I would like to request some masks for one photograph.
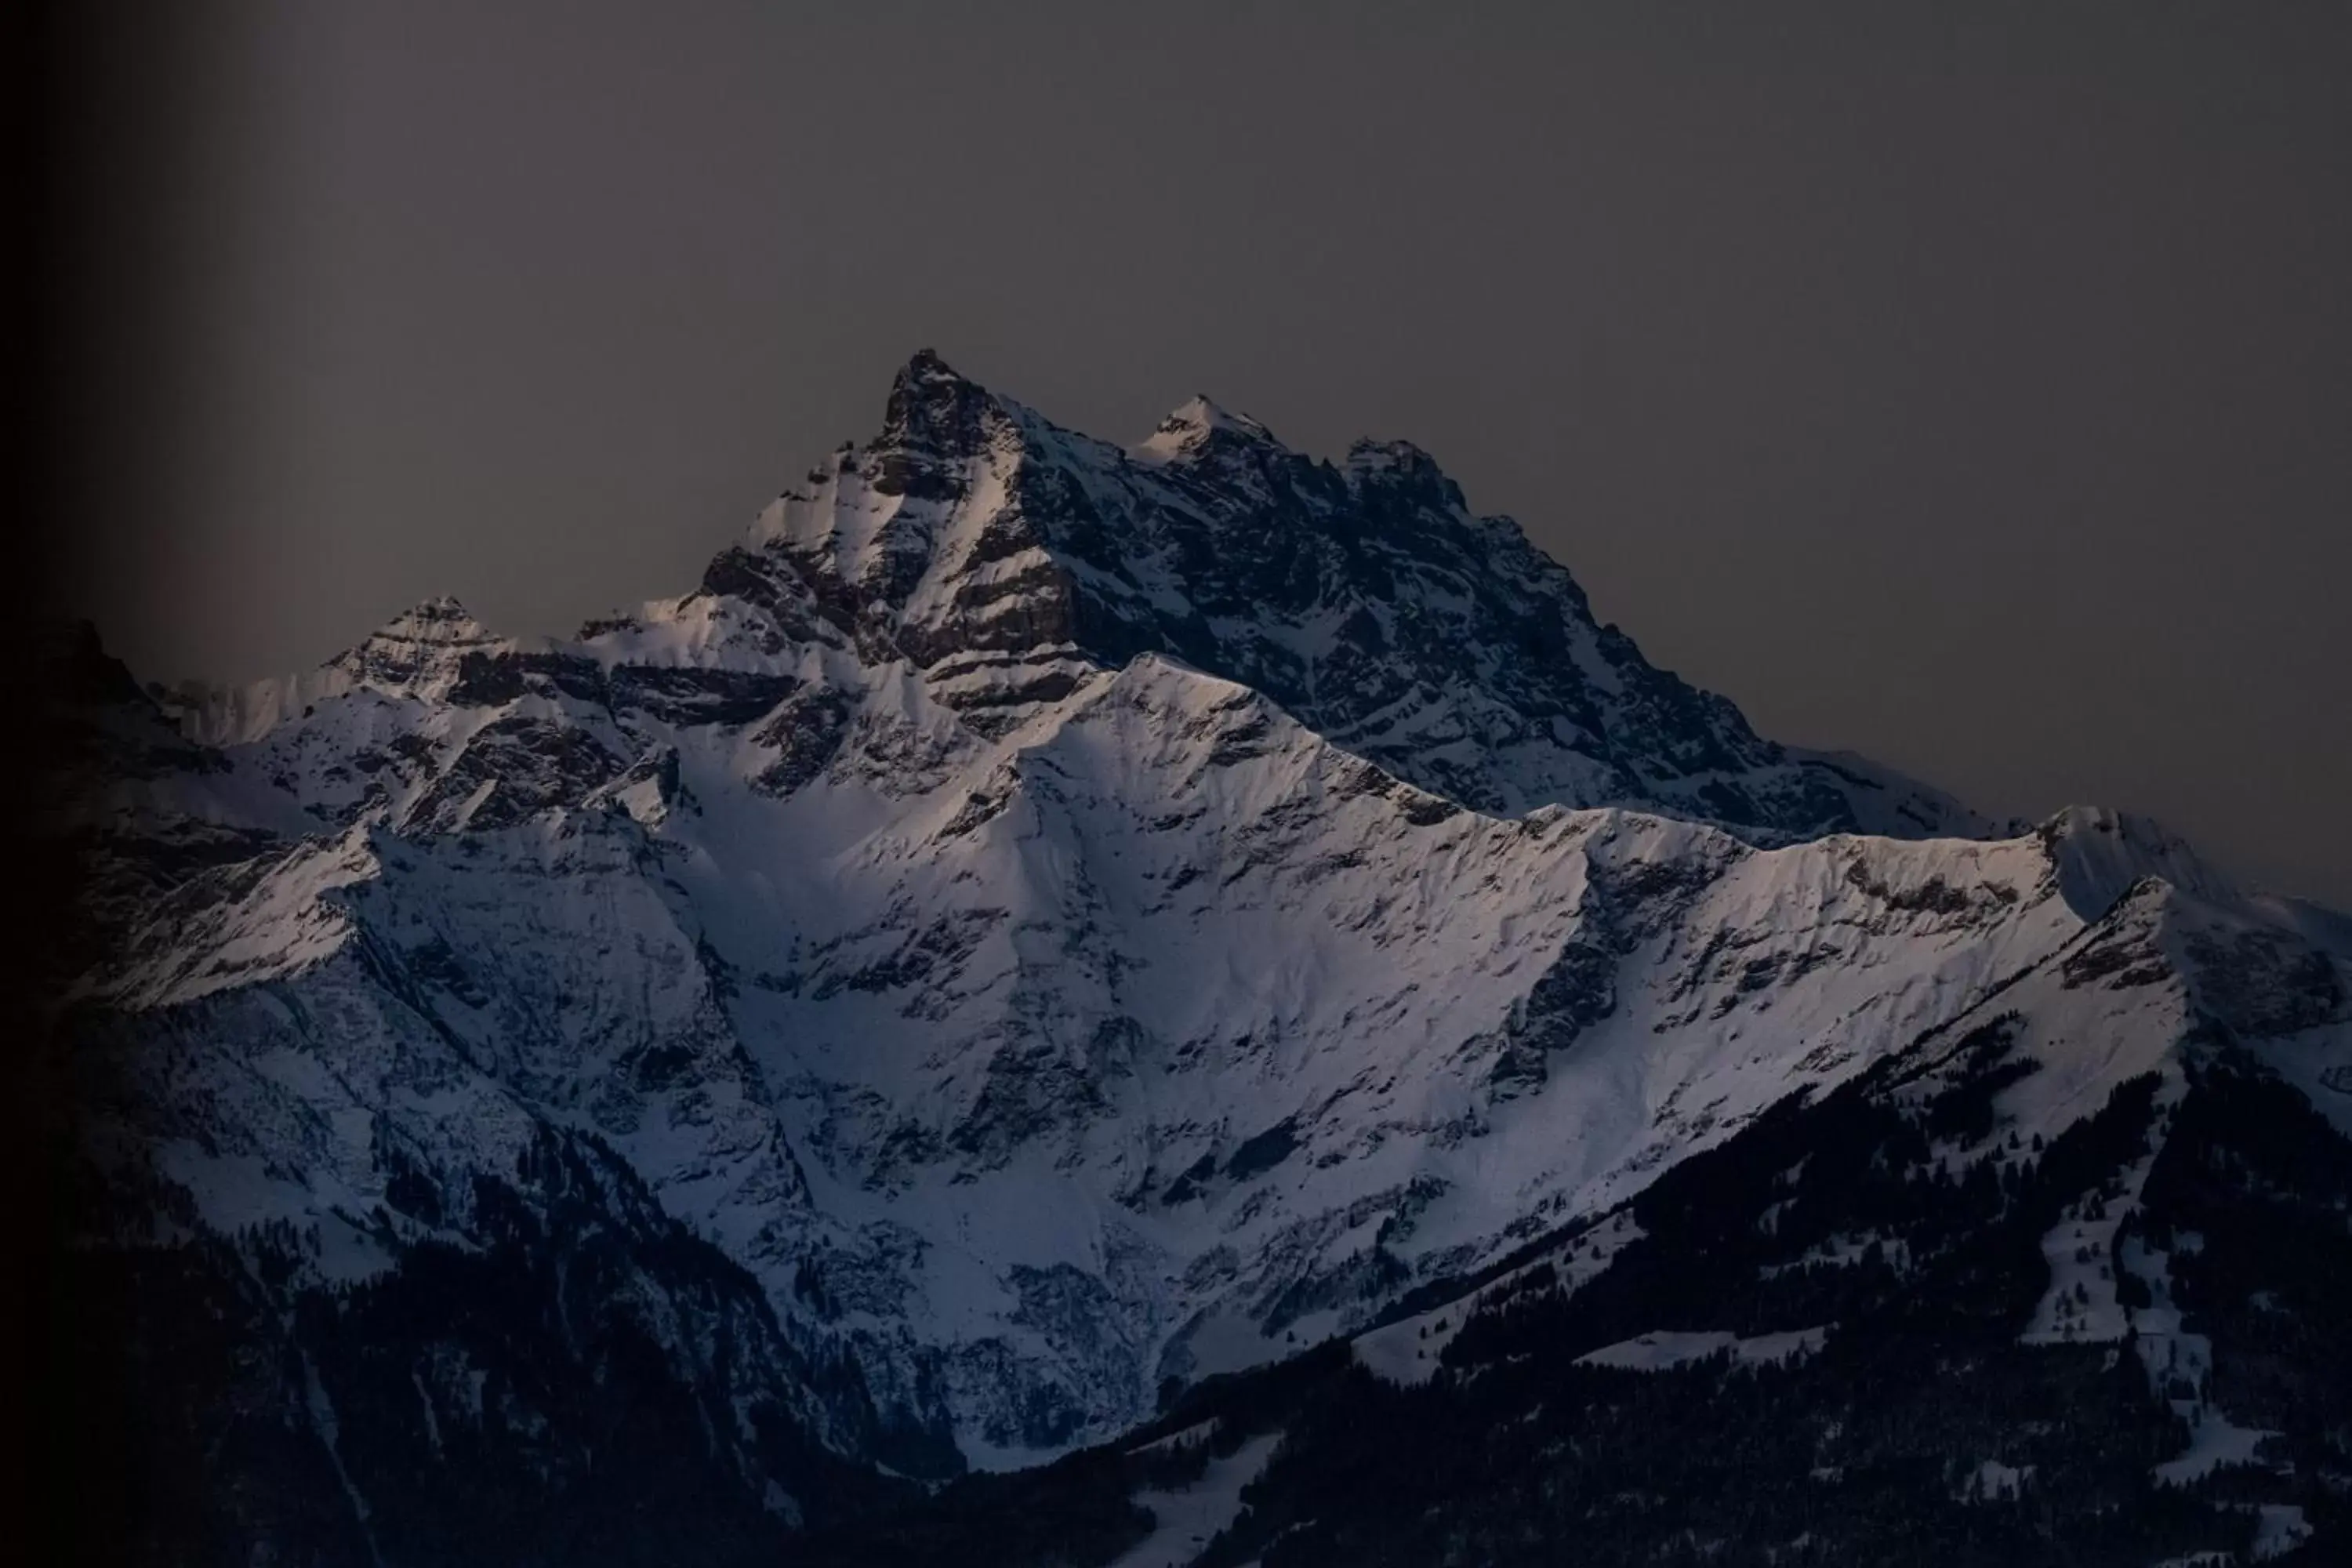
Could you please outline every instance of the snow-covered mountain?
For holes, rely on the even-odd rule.
[[[466,1268],[567,1300],[562,1241],[591,1237],[634,1368],[751,1498],[744,1528],[822,1515],[845,1462],[920,1475],[1029,1463],[1126,1430],[1185,1385],[1368,1331],[1410,1294],[1443,1290],[1618,1205],[1801,1092],[1826,1094],[2000,1017],[2013,1060],[1989,1137],[2057,1138],[2147,1073],[2177,1090],[2226,1041],[2352,1128],[2352,944],[2329,916],[2243,894],[2151,824],[2084,809],[2009,831],[1888,772],[1759,740],[1729,704],[1654,668],[1507,520],[1477,518],[1425,454],[1364,442],[1338,468],[1286,449],[1257,423],[1195,400],[1126,451],[1066,431],[920,354],[898,374],[877,441],[841,450],[713,562],[699,588],[556,640],[498,636],[447,599],[419,605],[318,670],[229,692],[143,689],[89,644],[59,651],[75,771],[52,816],[92,859],[68,1035],[91,1112],[79,1137],[107,1248],[147,1260],[193,1247],[282,1369],[264,1395],[385,1561],[427,1549],[382,1489],[414,1489],[463,1429],[558,1506],[593,1473],[565,1379],[604,1379],[607,1352],[532,1352],[457,1316],[389,1363],[366,1363],[334,1325]],[[352,1431],[390,1386],[414,1389],[423,1430]]]

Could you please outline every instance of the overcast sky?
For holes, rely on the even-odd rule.
[[[1408,437],[1434,452],[1481,510],[1515,514],[1656,661],[1730,695],[1774,737],[1866,751],[1996,810],[2041,814],[2074,799],[2155,812],[2253,880],[2352,904],[2352,9],[2344,5],[1149,5],[178,3],[113,10],[75,85],[84,380],[68,412],[93,465],[76,605],[144,677],[245,679],[319,662],[416,598],[451,591],[501,630],[564,633],[591,613],[690,586],[706,557],[835,442],[873,433],[893,369],[919,345],[1067,425],[1130,441],[1197,390],[1324,454],[1360,434]]]

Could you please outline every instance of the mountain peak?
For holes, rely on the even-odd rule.
[[[1356,489],[1407,497],[1425,506],[1443,510],[1467,511],[1467,502],[1462,491],[1430,453],[1409,441],[1359,438],[1350,444],[1344,467],[1349,481]]]
[[[1359,437],[1350,443],[1346,462],[1350,470],[1367,472],[1397,471],[1441,471],[1435,458],[1424,449],[1407,440]]]
[[[1547,805],[1625,805],[1700,816],[1769,841],[1836,831],[1974,835],[1985,826],[1955,802],[1853,759],[1833,764],[1761,742],[1731,705],[1647,664],[1627,636],[1595,623],[1582,590],[1507,518],[1479,516],[1430,454],[1406,441],[1356,441],[1343,469],[1289,449],[1260,421],[1196,395],[1171,411],[1146,440],[1124,450],[1065,429],[1005,395],[981,388],[925,349],[898,374],[886,432],[763,511],[750,538],[758,570],[730,559],[707,581],[739,584],[755,599],[821,605],[828,626],[940,673],[952,701],[996,710],[971,722],[994,726],[1023,692],[1059,688],[1071,660],[1117,667],[1141,651],[1172,651],[1202,669],[1244,681],[1337,742],[1412,784],[1484,811],[1521,812]]]
[[[1196,394],[1168,415],[1147,439],[1135,449],[1137,455],[1151,461],[1168,462],[1202,453],[1220,436],[1279,447],[1283,445],[1261,421],[1221,407],[1204,395]]]
[[[967,379],[952,368],[935,349],[926,346],[917,350],[898,374],[896,381],[898,385],[920,385],[943,383],[968,384]]]
[[[470,645],[496,640],[492,633],[453,595],[440,595],[422,601],[390,619],[371,636],[369,642],[389,641],[449,646]]]
[[[348,681],[386,693],[438,700],[448,692],[467,657],[513,646],[477,620],[456,597],[445,595],[425,600],[391,619],[358,645],[309,676],[297,678],[292,687],[258,703],[256,711],[282,713],[297,704],[306,706]]]
[[[2086,920],[2102,915],[2143,878],[2158,878],[2195,897],[2232,902],[2242,895],[2227,875],[2202,860],[2184,839],[2155,819],[2143,815],[2072,804],[2042,822],[2036,830],[2052,855],[2064,898]]]
[[[910,358],[894,378],[878,448],[889,452],[948,457],[977,451],[986,442],[985,416],[996,401],[986,389],[951,368],[933,349],[922,348]]]

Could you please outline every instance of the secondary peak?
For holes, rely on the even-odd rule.
[[[1167,416],[1137,450],[1139,456],[1165,462],[1202,451],[1220,436],[1279,447],[1280,443],[1265,425],[1251,416],[1225,410],[1202,395],[1195,395]]]
[[[977,441],[981,412],[990,399],[986,390],[954,370],[931,348],[919,349],[897,374],[891,389],[880,446],[891,448],[925,447],[962,450],[971,448]]]
[[[433,643],[474,643],[491,639],[491,633],[453,595],[443,595],[425,599],[386,622],[373,636],[378,638]]]

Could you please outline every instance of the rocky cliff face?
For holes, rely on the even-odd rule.
[[[422,1562],[509,1487],[553,1517],[616,1480],[592,1390],[636,1388],[693,1460],[648,1496],[756,1542],[822,1514],[852,1464],[922,1476],[1034,1461],[1126,1428],[1175,1388],[1364,1329],[1392,1306],[1619,1204],[1799,1091],[1825,1092],[2003,1008],[2024,1074],[2000,1090],[2001,1130],[2056,1137],[2135,1077],[2186,1074],[2217,1026],[2340,1121],[2352,1103],[2352,957],[2326,919],[2241,894],[2147,825],[2083,810],[2006,836],[1923,786],[1759,740],[1729,705],[1652,668],[1507,521],[1477,518],[1424,454],[1362,444],[1335,468],[1201,401],[1126,451],[1064,431],[920,355],[898,375],[879,440],[841,451],[712,563],[699,589],[552,640],[498,637],[446,599],[419,606],[318,671],[230,693],[146,692],[88,646],[59,653],[75,773],[47,819],[91,866],[65,1036],[89,1108],[74,1155],[90,1197],[84,1250],[152,1339],[158,1278],[224,1300],[217,1354],[267,1363],[236,1384],[278,1457],[236,1458],[272,1497],[299,1471],[334,1483],[303,1522],[185,1506],[217,1533]],[[222,1451],[218,1386],[188,1394],[189,1450]],[[364,1324],[419,1323],[399,1349],[362,1353]]]
[[[1403,442],[1358,442],[1339,468],[1288,449],[1261,425],[1196,397],[1128,451],[1078,436],[969,382],[926,353],[898,376],[880,439],[843,451],[768,510],[746,549],[722,557],[705,586],[724,593],[788,575],[858,647],[908,661],[948,704],[986,729],[988,709],[1058,691],[1075,663],[1114,668],[1153,651],[1259,690],[1325,738],[1409,781],[1477,809],[1518,814],[1543,805],[1620,805],[1717,821],[1759,842],[1857,830],[1907,837],[1985,832],[1988,826],[1947,797],[1863,763],[1799,753],[1758,738],[1731,705],[1648,665],[1624,633],[1595,623],[1580,588],[1504,518],[1477,517],[1430,456]]]

